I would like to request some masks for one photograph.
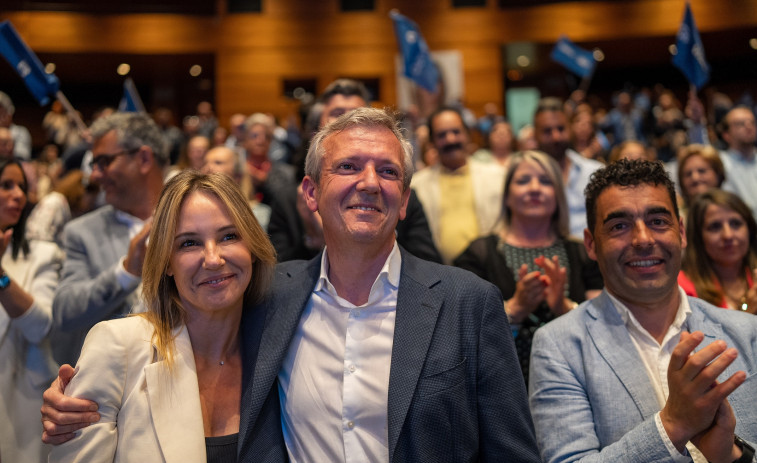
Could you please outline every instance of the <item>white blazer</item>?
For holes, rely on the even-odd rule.
[[[10,245],[2,257],[2,266],[11,279],[32,295],[34,302],[24,314],[14,319],[9,318],[4,308],[0,305],[0,459],[4,462],[45,462],[50,448],[41,442],[42,427],[39,412],[42,402],[42,394],[56,376],[58,365],[54,362],[50,342],[50,335],[52,324],[52,301],[63,259],[62,251],[53,242],[31,241],[29,255],[25,258],[21,252],[16,260],[12,259]]]
[[[174,369],[170,374],[164,361],[159,359],[152,339],[153,327],[142,315],[97,323],[87,335],[77,366],[77,373],[66,388],[66,395],[93,400],[99,404],[100,421],[79,431],[81,435],[53,449],[49,462],[129,462],[142,463],[153,462],[206,463],[204,431],[196,369],[189,335],[184,326],[176,328]]]

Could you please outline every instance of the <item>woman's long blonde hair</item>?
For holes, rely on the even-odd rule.
[[[174,329],[186,323],[187,313],[181,302],[173,277],[167,274],[174,247],[174,239],[183,202],[191,193],[199,192],[216,197],[224,204],[241,238],[253,257],[252,276],[244,297],[245,305],[259,301],[268,289],[276,261],[275,251],[268,237],[252,214],[250,207],[237,186],[229,177],[223,174],[204,174],[191,170],[185,170],[173,177],[164,187],[153,217],[153,223],[143,267],[143,298],[148,310],[145,316],[155,327],[154,339],[160,358],[165,359],[171,369],[174,351]]]

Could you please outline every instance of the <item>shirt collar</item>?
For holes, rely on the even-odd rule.
[[[443,175],[458,176],[465,176],[469,174],[470,170],[470,164],[466,159],[466,163],[462,166],[454,170],[449,169],[440,163],[439,164]]]
[[[671,325],[668,329],[668,333],[674,332],[677,333],[682,330],[691,312],[688,297],[680,286],[678,287],[679,295],[679,305],[674,319]],[[607,291],[607,293],[616,311],[618,312],[626,327],[630,329],[631,327],[651,337],[647,330],[641,325],[627,306]]]
[[[115,217],[117,221],[126,225],[130,227],[136,225],[143,225],[144,221],[132,215],[118,209],[114,209]]]
[[[733,149],[729,148],[726,152],[732,157],[738,160],[746,162],[753,160],[757,157],[757,148],[753,149],[750,155],[746,156],[740,151]]]
[[[382,268],[372,286],[369,301],[373,299],[372,294],[383,285],[389,285],[392,289],[397,290],[399,286],[402,260],[400,251],[397,243],[395,239],[393,247]],[[314,292],[318,292],[324,290],[335,296],[338,294],[328,278],[329,266],[327,246],[322,253],[319,278],[315,285]]]

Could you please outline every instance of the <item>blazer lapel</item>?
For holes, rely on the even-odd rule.
[[[388,394],[388,437],[390,461],[393,454],[424,364],[438,315],[443,302],[441,295],[431,289],[440,279],[432,275],[424,275],[417,271],[413,257],[403,250],[402,255],[402,270],[398,295]]]
[[[204,431],[196,369],[190,341],[187,331],[183,326],[175,339],[176,347],[176,355],[174,359],[174,371],[169,373],[164,361],[157,361],[145,367],[145,373],[150,411],[159,444],[166,462],[174,461],[183,463],[195,461],[205,461]],[[176,423],[182,423],[178,433]]]
[[[641,416],[645,419],[660,410],[656,399],[656,395],[645,372],[645,367],[635,348],[621,317],[614,308],[608,295],[604,291],[597,299],[595,304],[590,308],[590,314],[592,318],[587,321],[587,330],[595,345],[614,373],[625,387],[638,408]]]
[[[240,428],[240,449],[244,442],[248,441],[262,407],[271,391],[299,322],[300,317],[309,299],[320,271],[321,253],[302,267],[284,271],[277,269],[272,290],[269,296],[260,307],[256,316],[244,318],[243,330],[245,367]],[[261,333],[259,323],[265,324]]]

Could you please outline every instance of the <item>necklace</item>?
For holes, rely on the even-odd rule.
[[[747,311],[749,307],[746,297],[749,290],[749,284],[748,280],[745,280],[745,287],[740,297],[738,296],[735,297],[727,292],[723,289],[724,294],[727,300],[732,303],[735,308],[742,311]]]
[[[219,365],[222,366],[225,364],[225,361],[221,360],[220,362],[219,360]]]

